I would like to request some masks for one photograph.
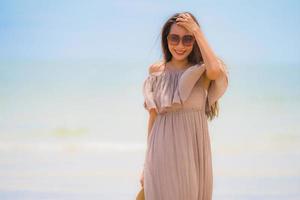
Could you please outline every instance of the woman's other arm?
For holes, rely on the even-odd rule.
[[[150,109],[149,113],[148,126],[148,130],[147,141],[149,140],[149,136],[150,136],[153,125],[157,115],[157,113],[155,109]],[[140,183],[143,188],[144,186],[144,167],[143,167],[140,177]]]
[[[153,125],[155,120],[157,116],[157,113],[155,109],[151,109],[149,112],[148,126],[148,130],[147,141],[149,137],[150,136]]]

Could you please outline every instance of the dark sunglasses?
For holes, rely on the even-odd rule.
[[[193,44],[195,40],[194,36],[190,35],[185,35],[181,38],[179,35],[175,34],[169,34],[167,37],[168,42],[172,45],[178,45],[181,39],[184,46],[189,46],[193,45]]]

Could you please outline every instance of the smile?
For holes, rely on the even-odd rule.
[[[175,50],[176,53],[180,55],[184,54],[186,52],[184,51],[177,51]]]

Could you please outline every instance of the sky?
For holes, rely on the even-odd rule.
[[[77,1],[16,1],[1,1],[0,6],[0,58],[2,62],[10,62],[53,61],[104,60],[127,60],[136,59],[142,61],[150,62],[160,57],[159,33],[164,21],[175,12],[190,11],[197,17],[207,37],[215,51],[228,60],[238,62],[254,62],[259,63],[266,62],[270,63],[279,62],[299,62],[299,31],[300,16],[299,11],[300,5],[299,1],[248,1],[244,0],[236,1],[143,1],[136,0],[130,1]]]

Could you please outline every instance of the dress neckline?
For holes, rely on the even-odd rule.
[[[152,72],[152,75],[156,76],[160,76],[159,75],[168,73],[173,74],[181,74],[183,73],[188,69],[194,66],[198,65],[199,64],[195,64],[183,69],[172,69],[168,67],[167,67],[166,63],[162,63],[164,64],[160,65],[160,70],[155,72]]]
[[[182,72],[193,66],[197,65],[195,64],[196,65],[192,65],[188,67],[182,69],[178,69],[172,68],[174,69],[167,67],[166,63],[164,63],[164,66],[163,71],[166,72],[164,71],[177,72]]]

